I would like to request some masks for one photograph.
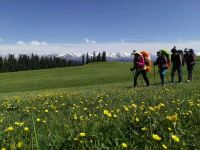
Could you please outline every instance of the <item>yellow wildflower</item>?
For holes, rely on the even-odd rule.
[[[17,147],[20,148],[23,146],[23,142],[21,140],[19,143],[18,141]]]
[[[139,118],[137,117],[135,118],[136,122],[139,122]]]
[[[29,130],[29,128],[28,127],[24,127],[24,131],[28,132]]]
[[[80,134],[81,137],[85,137],[86,135],[86,133],[82,132]]]
[[[159,135],[155,134],[153,134],[152,137],[154,140],[159,141],[161,140],[161,137]]]
[[[39,122],[42,120],[39,118],[37,118],[36,121]]]
[[[148,128],[146,127],[141,128],[142,131],[148,131]]]
[[[22,122],[15,122],[15,125],[22,126],[25,124]]]
[[[162,147],[165,149],[167,149],[167,146],[164,144],[162,144]]]
[[[123,106],[123,107],[125,111],[129,111],[129,108],[125,106]]]
[[[180,140],[180,138],[178,136],[174,135],[171,136],[172,138],[175,142],[179,142]]]
[[[174,115],[170,116],[165,117],[169,120],[174,122],[177,121],[178,118],[177,115]]]
[[[13,127],[9,127],[4,131],[14,131],[14,128]]]
[[[133,103],[132,106],[134,108],[138,107],[137,106],[137,105]]]
[[[122,148],[127,148],[128,147],[126,143],[122,143]]]
[[[112,115],[108,110],[104,110],[103,113],[109,117],[112,117]]]

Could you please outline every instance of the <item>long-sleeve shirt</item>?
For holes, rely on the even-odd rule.
[[[142,55],[138,55],[137,58],[135,55],[134,60],[134,68],[138,70],[144,70],[145,66],[145,64],[144,57]]]
[[[182,65],[182,56],[179,54],[172,54],[171,57],[171,61],[173,66],[176,67],[181,67]]]
[[[189,65],[194,65],[195,63],[195,55],[193,54],[185,54],[184,56],[186,64]]]
[[[157,64],[159,69],[164,69],[165,68],[166,70],[167,66],[167,60],[165,56],[159,56],[156,61],[156,65]]]

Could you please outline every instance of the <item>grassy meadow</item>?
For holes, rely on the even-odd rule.
[[[0,148],[2,149],[53,149],[117,149],[200,149],[200,81],[199,77],[200,67],[198,60],[193,75],[193,81],[189,83],[185,82],[187,76],[185,66],[183,72],[183,84],[177,84],[166,83],[164,87],[160,85],[159,76],[156,69],[156,75],[154,80],[154,69],[148,74],[152,86],[146,87],[140,78],[138,79],[139,85],[137,88],[132,88],[133,81],[133,75],[130,71],[131,63],[108,62],[106,63],[95,63],[79,67],[51,69],[6,73],[0,73]],[[167,74],[166,82],[170,82],[170,69]]]

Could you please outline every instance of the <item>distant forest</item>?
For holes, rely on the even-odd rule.
[[[106,52],[100,53],[96,56],[95,52],[93,52],[93,56],[89,56],[89,54],[83,55],[80,61],[76,60],[68,60],[64,58],[55,57],[40,56],[33,54],[30,55],[22,54],[18,57],[16,58],[13,54],[9,54],[7,57],[1,57],[0,55],[0,72],[9,72],[24,71],[29,70],[46,69],[55,68],[66,67],[79,66],[94,62],[105,62],[106,60]]]

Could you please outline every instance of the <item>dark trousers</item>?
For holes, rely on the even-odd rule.
[[[164,85],[164,79],[165,75],[160,73],[161,84]]]
[[[182,80],[182,67],[180,66],[173,66],[171,72],[171,81],[174,82],[174,75],[177,70],[178,74],[179,84]]]
[[[138,83],[137,80],[140,74],[142,74],[143,78],[145,81],[147,86],[149,86],[150,82],[149,84],[149,81],[147,77],[147,73],[146,70],[137,70],[135,71],[134,80],[134,87],[136,87]]]
[[[188,76],[188,80],[192,81],[190,80],[192,80],[192,75],[193,65],[187,65]]]

